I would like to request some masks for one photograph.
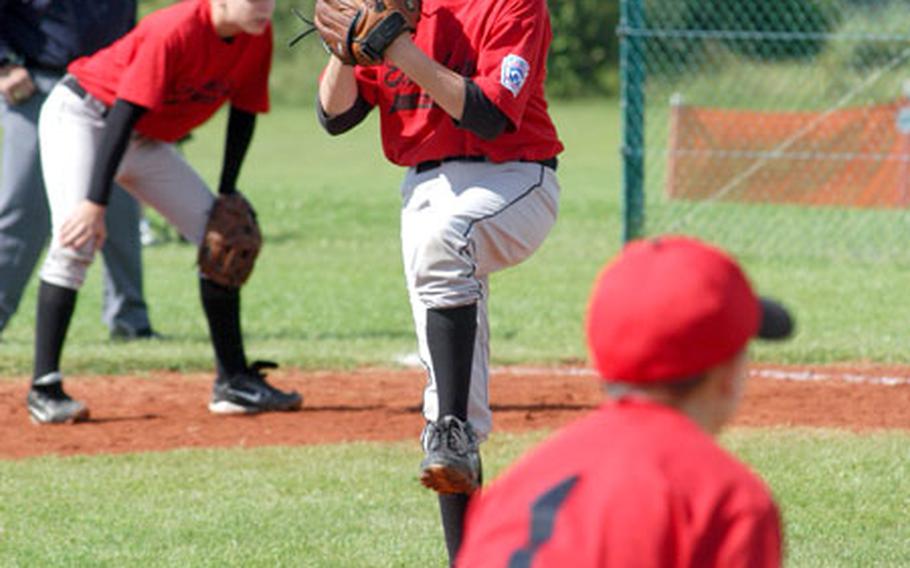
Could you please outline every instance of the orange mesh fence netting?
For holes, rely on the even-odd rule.
[[[669,198],[699,200],[710,199],[733,201],[869,208],[903,208],[910,205],[910,102],[901,100],[885,104],[820,112],[777,112],[704,108],[679,104],[672,106],[666,191]]]

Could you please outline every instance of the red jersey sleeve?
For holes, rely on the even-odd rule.
[[[262,35],[251,37],[249,41],[262,43],[262,47],[258,49],[251,48],[247,49],[248,56],[242,61],[245,71],[242,75],[244,81],[233,90],[230,101],[232,106],[251,113],[264,113],[268,111],[270,104],[268,84],[273,50],[273,38],[271,26]]]
[[[524,112],[535,85],[542,83],[545,74],[546,58],[551,35],[549,17],[545,0],[513,0],[503,3],[503,11],[490,20],[494,22],[481,47],[477,71],[474,81],[484,93],[506,116],[516,130],[520,127]]]
[[[169,45],[173,40],[164,34],[149,33],[142,41],[133,42],[134,54],[118,54],[118,56],[131,56],[119,80],[116,91],[116,97],[152,110],[157,110],[164,106],[168,80],[176,62],[174,56],[175,50]]]
[[[355,71],[355,75],[358,85],[359,93],[370,105],[375,106],[378,104],[379,95],[377,87],[379,70],[379,66],[367,67],[356,66]]]

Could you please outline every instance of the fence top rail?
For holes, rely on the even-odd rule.
[[[902,34],[885,34],[868,32],[864,33],[852,32],[816,32],[782,31],[715,30],[692,30],[668,28],[635,28],[620,24],[617,28],[617,36],[625,37],[675,39],[715,39],[753,41],[757,40],[786,41],[825,40],[864,42],[910,42],[910,35]]]

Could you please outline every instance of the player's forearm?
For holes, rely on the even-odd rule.
[[[239,176],[240,170],[252,139],[257,115],[236,108],[231,106],[228,123],[222,171],[219,186],[219,193],[224,194],[236,192],[236,183]]]
[[[319,101],[326,115],[330,117],[340,115],[351,109],[357,99],[358,89],[353,67],[344,65],[337,57],[331,57],[319,84]]]
[[[454,119],[460,121],[464,113],[466,81],[464,77],[433,60],[421,51],[413,42],[409,36],[403,34],[390,45],[385,53],[386,58],[432,97],[435,103]]]
[[[146,108],[117,98],[106,117],[104,130],[92,172],[87,199],[96,204],[106,206],[110,195],[113,179],[125,153],[133,127],[146,112]]]

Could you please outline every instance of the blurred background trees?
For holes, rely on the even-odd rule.
[[[553,28],[553,39],[549,61],[548,90],[550,96],[563,98],[613,95],[617,93],[618,79],[617,71],[618,47],[616,28],[619,17],[619,0],[548,0]],[[272,94],[276,102],[295,103],[310,103],[315,95],[315,83],[327,57],[316,36],[308,37],[292,49],[287,48],[287,42],[305,25],[292,14],[291,7],[295,8],[308,17],[313,14],[313,0],[278,0],[274,20],[275,42],[275,55],[272,76]],[[170,4],[174,0],[140,0],[140,16]]]

